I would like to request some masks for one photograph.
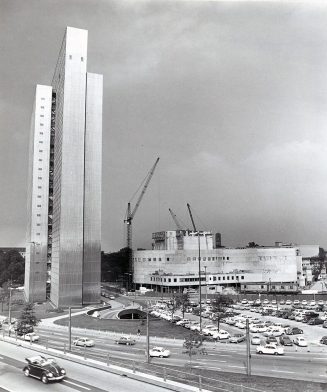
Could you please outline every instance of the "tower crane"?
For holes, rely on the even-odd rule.
[[[133,209],[131,208],[131,204],[129,201],[127,207],[126,217],[123,222],[126,223],[127,231],[127,241],[128,255],[129,261],[128,259],[129,269],[129,286],[132,282],[133,271],[132,254],[132,222],[136,212],[148,187],[148,186],[153,175],[160,158],[158,157],[150,170],[147,175],[144,181],[145,181],[144,185],[136,203]]]
[[[174,214],[174,213],[169,207],[169,211],[175,223],[177,228],[179,229],[177,230],[183,230],[183,229],[177,218],[176,214]]]

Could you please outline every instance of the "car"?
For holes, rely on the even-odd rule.
[[[323,328],[327,328],[327,320],[325,322],[324,320],[323,326],[322,324]]]
[[[291,305],[292,303],[292,301],[288,299],[285,301],[286,306],[287,305]]]
[[[320,342],[319,340],[320,344],[322,344],[327,345],[327,336],[323,336],[320,340]]]
[[[302,337],[297,337],[293,340],[294,344],[295,344],[301,347],[307,347],[308,344],[306,340]]]
[[[115,300],[115,296],[114,295],[110,295],[109,298],[111,300]]]
[[[263,302],[263,304],[269,304],[269,300],[267,299],[266,298]]]
[[[184,326],[185,324],[190,322],[190,320],[188,319],[184,319],[186,318],[182,319],[176,322],[176,325]]]
[[[279,347],[274,344],[265,344],[267,345],[257,347],[256,351],[258,354],[262,354],[279,355],[283,355],[284,353],[284,349],[281,347]]]
[[[315,300],[311,300],[309,304],[311,306],[316,306],[317,305]]]
[[[277,303],[277,301],[276,300],[272,300],[271,303],[272,305],[276,305]]]
[[[245,322],[241,321],[237,321],[239,322],[236,322],[235,326],[241,329],[245,329],[246,327],[246,326]]]
[[[157,357],[161,358],[165,357],[166,358],[170,356],[170,351],[162,347],[153,347],[153,348],[149,350],[149,356],[152,357]]]
[[[261,298],[260,300],[259,298],[255,300],[255,305],[261,305]]]
[[[247,304],[248,303],[247,299],[244,299],[240,302],[243,304]]]
[[[39,340],[39,336],[36,333],[32,332],[33,333],[28,333],[20,337],[23,339],[27,341],[31,341],[34,342]]]
[[[239,343],[245,341],[246,337],[244,334],[235,334],[229,338],[229,343]]]
[[[318,303],[318,305],[322,306],[323,304],[324,306],[324,300],[319,300]]]
[[[286,334],[288,335],[292,335],[303,334],[303,330],[296,327],[290,327],[286,329]]]
[[[273,343],[277,345],[278,343],[277,338],[274,336],[268,336],[266,339],[266,343],[268,344]]]
[[[280,336],[279,341],[281,345],[288,346],[293,346],[293,342],[292,341],[289,337],[290,336],[285,335],[281,335],[283,336]]]
[[[224,330],[219,330],[221,331],[213,331],[211,334],[213,338],[214,339],[221,340],[225,339],[229,339],[231,336],[228,332]]]
[[[253,304],[254,306],[254,301],[253,300],[249,300],[248,303],[248,305],[252,306]]]
[[[251,340],[251,344],[254,345],[259,345],[261,344],[261,340],[260,336],[256,335],[252,336]]]
[[[73,345],[77,346],[88,347],[93,347],[95,345],[94,340],[90,339],[86,337],[78,337],[80,338],[75,338],[73,341]]]
[[[116,345],[117,344],[132,345],[134,345],[136,343],[135,339],[131,338],[133,337],[125,336],[121,336],[120,338],[115,340]]]
[[[303,299],[305,300],[302,300],[301,304],[303,305],[307,305],[308,304],[307,300]]]
[[[279,302],[280,305],[284,305],[285,304],[285,300],[281,299]]]
[[[66,375],[66,371],[63,367],[59,366],[53,358],[47,358],[38,354],[37,356],[26,358],[27,364],[23,369],[24,375],[27,377],[31,376],[32,377],[39,378],[45,385],[50,381],[59,381],[63,380]]]
[[[298,300],[294,300],[293,303],[293,305],[299,305],[300,303],[300,301]]]
[[[310,325],[319,325],[324,324],[324,320],[323,320],[319,318],[312,318],[310,319],[309,319],[307,324]]]

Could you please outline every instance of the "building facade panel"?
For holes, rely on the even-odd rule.
[[[101,258],[101,203],[102,151],[102,107],[103,85],[103,79],[102,75],[87,73],[86,121],[85,132],[85,178],[84,201],[84,244],[83,267],[83,303],[100,303]]]
[[[49,86],[37,85],[36,88],[34,106],[31,125],[30,149],[29,154],[30,160],[29,164],[28,185],[28,202],[27,211],[28,215],[26,256],[25,261],[25,296],[28,301],[44,301],[46,297],[47,246],[48,236],[48,213],[49,171],[50,141],[51,108],[52,96],[52,88]]]

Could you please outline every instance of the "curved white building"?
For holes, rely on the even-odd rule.
[[[134,273],[134,281],[137,286],[143,286],[157,290],[169,291],[174,290],[180,291],[186,288],[195,288],[199,286],[199,235],[200,241],[201,285],[208,286],[211,292],[219,291],[222,287],[233,286],[244,291],[297,291],[298,287],[297,282],[299,258],[296,247],[291,246],[285,247],[276,246],[248,248],[214,248],[213,236],[211,232],[196,232],[183,230],[153,233],[152,237],[154,241],[152,250],[138,250],[133,253]]]

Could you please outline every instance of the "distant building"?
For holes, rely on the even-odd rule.
[[[265,292],[276,291],[293,292],[298,290],[298,264],[301,257],[297,255],[298,249],[293,246],[264,246],[239,248],[213,247],[213,233],[204,231],[196,232],[185,230],[178,230],[155,233],[152,236],[153,241],[152,250],[138,251],[133,252],[134,274],[134,281],[138,287],[143,286],[161,291],[180,291],[186,288],[199,288],[198,239],[198,234],[200,238],[201,276],[201,285],[208,286],[208,290],[212,292],[220,291],[222,287],[234,287],[240,290],[247,291]]]
[[[28,202],[28,216],[25,279],[25,295],[28,301],[45,301],[48,295],[53,304],[58,307],[96,303],[100,302],[101,232],[101,162],[102,140],[102,75],[87,73],[87,30],[67,27],[60,51],[51,86],[37,85],[31,127]]]

